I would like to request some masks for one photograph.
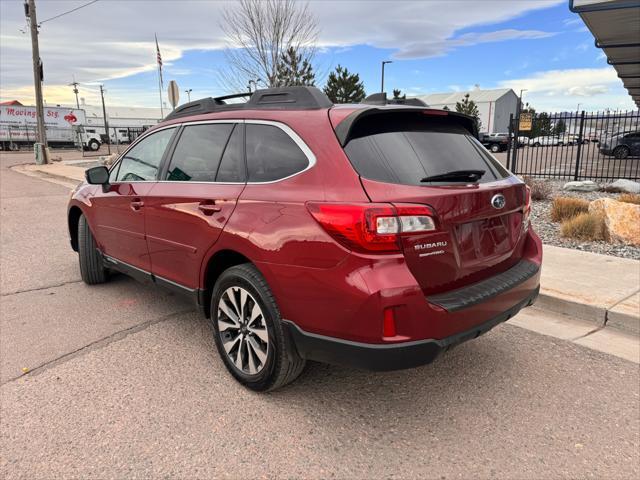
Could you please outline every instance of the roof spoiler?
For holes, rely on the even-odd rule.
[[[224,96],[200,99],[180,106],[166,116],[165,121],[186,116],[233,110],[254,110],[258,109],[273,110],[289,110],[330,108],[333,104],[330,100],[322,91],[315,87],[299,86],[295,87],[283,87],[264,89],[253,92],[238,93]],[[247,98],[245,103],[228,103],[228,99]]]
[[[393,106],[383,105],[379,107],[373,107],[356,110],[351,113],[340,122],[334,129],[337,138],[343,148],[351,138],[355,125],[363,119],[373,116],[379,116],[396,113],[419,113],[430,116],[443,116],[459,124],[475,137],[478,138],[478,133],[476,120],[472,117],[461,113],[438,109],[401,105]]]

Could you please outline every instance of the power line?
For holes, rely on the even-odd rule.
[[[44,20],[38,23],[39,26],[46,22],[59,18],[63,16],[74,12],[90,5],[95,3],[100,0],[93,0],[87,3],[70,10]]]

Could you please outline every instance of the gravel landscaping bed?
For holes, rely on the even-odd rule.
[[[552,199],[559,196],[574,197],[590,201],[605,197],[616,198],[621,194],[616,193],[563,191],[562,186],[567,182],[561,181],[547,180],[548,184],[552,186],[552,190],[549,201],[532,201],[532,224],[536,232],[545,244],[581,250],[590,252],[640,260],[640,247],[629,245],[610,243],[599,241],[582,241],[560,237],[560,223],[551,222],[550,214]]]

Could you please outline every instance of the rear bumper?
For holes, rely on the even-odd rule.
[[[431,339],[390,344],[374,344],[350,341],[306,332],[290,321],[284,321],[284,327],[300,355],[304,358],[330,364],[343,365],[374,371],[387,371],[411,368],[431,363],[442,353],[468,340],[474,339],[487,332],[497,325],[508,320],[518,313],[521,309],[534,303],[539,293],[539,285],[525,298],[507,310],[480,324],[469,329],[441,339]]]

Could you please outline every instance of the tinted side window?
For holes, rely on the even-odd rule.
[[[214,181],[223,151],[234,124],[204,124],[200,125],[186,126],[181,134],[173,154],[169,168],[165,180],[176,181],[199,181],[203,182]]]
[[[246,124],[246,156],[250,182],[258,182],[273,181],[290,176],[307,168],[309,161],[304,153],[287,133],[277,127],[270,125]]]
[[[232,133],[222,157],[216,178],[216,182],[245,182],[246,171],[243,153],[244,136],[243,133],[243,125],[237,124]]]
[[[140,141],[139,143],[129,150],[121,160],[118,168],[117,181],[121,182],[134,181],[155,180],[159,165],[161,161],[165,150],[175,132],[175,128],[169,128],[150,135]]]

